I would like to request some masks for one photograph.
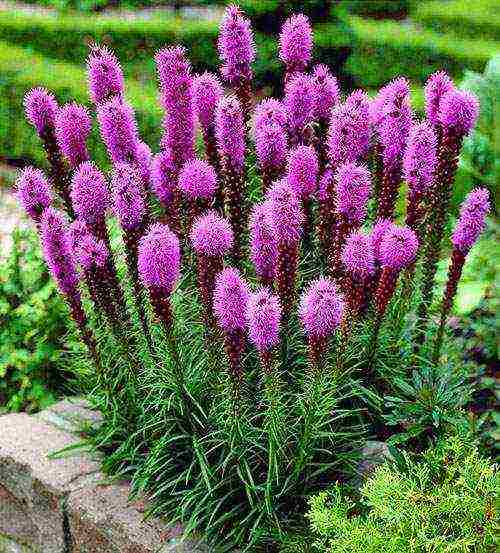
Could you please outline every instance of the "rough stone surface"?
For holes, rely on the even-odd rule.
[[[393,458],[390,452],[388,445],[384,442],[372,440],[372,441],[368,440],[362,449],[361,460],[358,467],[358,473],[363,481],[373,474],[374,470],[380,465],[384,463],[384,462]]]
[[[99,470],[99,459],[80,449],[57,455],[55,453],[78,443],[80,439],[75,433],[84,426],[100,424],[102,418],[90,409],[85,400],[74,398],[60,402],[38,415],[14,414],[0,416],[0,553],[193,553],[210,551],[196,542],[183,539],[182,529],[155,518],[143,520],[147,504],[145,500],[129,501],[129,486],[126,482],[109,484]]]

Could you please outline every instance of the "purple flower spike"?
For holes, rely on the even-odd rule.
[[[439,124],[439,117],[441,101],[445,94],[454,89],[453,82],[445,71],[439,71],[430,76],[425,85],[425,109],[428,120],[434,125]]]
[[[182,193],[191,201],[199,199],[208,200],[214,196],[218,186],[216,173],[212,166],[205,161],[197,159],[194,159],[186,162],[179,176],[178,186]]]
[[[249,339],[260,352],[267,352],[279,344],[279,331],[281,316],[281,308],[279,300],[277,296],[272,294],[269,290],[264,288],[250,295],[248,300],[246,316],[248,323]]]
[[[379,253],[380,257],[381,265],[397,272],[411,264],[415,259],[419,243],[418,239],[414,231],[406,227],[398,227],[394,225],[385,233],[380,245],[380,249]]]
[[[360,225],[366,216],[367,204],[371,191],[371,178],[369,170],[366,167],[352,163],[346,163],[338,168],[335,176],[336,180],[336,211],[343,216],[349,225]]]
[[[343,300],[332,280],[325,278],[319,278],[311,283],[301,298],[299,314],[306,333],[310,338],[317,339],[324,339],[330,337],[338,327],[341,321],[344,305]]]
[[[263,182],[263,189],[266,190],[272,181],[282,175],[286,161],[287,149],[287,138],[283,128],[277,125],[268,124],[256,126],[255,131],[255,145],[258,162],[261,170]]]
[[[49,207],[52,201],[52,191],[45,175],[41,170],[31,167],[26,167],[20,174],[16,181],[16,186],[18,197],[22,205],[26,212],[35,222],[39,222],[41,216],[44,210]]]
[[[287,178],[289,184],[298,196],[303,199],[310,198],[310,196],[316,192],[318,183],[319,164],[315,149],[309,146],[299,146],[290,151],[288,162],[288,174]]]
[[[369,235],[359,232],[355,232],[348,237],[342,251],[342,261],[347,272],[355,281],[365,281],[375,273],[375,261],[373,244],[372,239]]]
[[[228,96],[221,99],[218,103],[216,109],[216,135],[218,148],[222,156],[234,171],[239,172],[243,171],[245,156],[245,136],[243,115],[240,102],[235,96]]]
[[[46,130],[54,127],[56,114],[58,107],[55,97],[46,88],[34,88],[27,93],[24,99],[24,104],[26,117],[30,123],[34,126],[39,134],[43,134]]]
[[[285,178],[276,182],[268,192],[265,198],[268,200],[269,216],[277,241],[282,244],[289,245],[297,245],[300,240],[302,229],[303,215],[299,199],[297,195]]]
[[[249,288],[247,283],[242,277],[237,269],[231,268],[226,268],[217,275],[215,283],[214,298],[214,311],[218,324],[224,331],[229,333],[244,330],[246,325],[246,310],[249,293]]]
[[[279,100],[272,98],[268,98],[262,101],[255,107],[255,126],[256,130],[264,126],[275,126],[283,128],[287,125],[287,114],[284,105]]]
[[[146,235],[142,237],[139,243],[138,254],[138,270],[140,278],[145,287],[158,291],[168,296],[173,290],[180,274],[180,257],[181,259],[179,240],[171,230],[166,225],[157,223],[152,225],[149,229]]]
[[[340,102],[340,92],[337,80],[331,73],[328,67],[322,64],[319,64],[315,66],[313,73],[313,78],[315,86],[315,105],[314,114],[316,119],[328,123],[330,119],[332,108]]]
[[[202,129],[206,132],[214,127],[216,105],[223,95],[223,89],[217,77],[213,73],[206,72],[201,75],[195,77],[193,81],[193,99],[197,117]]]
[[[70,225],[68,233],[68,238],[73,256],[77,264],[86,272],[92,270],[105,268],[107,262],[109,257],[109,252],[104,241],[97,238],[93,235],[83,221],[77,220]]]
[[[313,44],[312,28],[308,18],[302,14],[298,14],[292,16],[286,20],[282,28],[279,39],[279,56],[281,60],[285,65],[288,73],[296,72],[305,70],[311,59]]]
[[[403,174],[413,196],[425,194],[432,185],[437,161],[437,138],[433,128],[428,122],[423,122],[414,125],[411,130],[403,161]]]
[[[144,222],[146,211],[144,192],[140,178],[134,166],[126,163],[118,163],[115,166],[112,176],[112,190],[114,211],[119,221],[122,228],[127,231],[133,231],[139,229]]]
[[[196,253],[211,257],[222,257],[230,251],[233,245],[234,239],[233,232],[230,224],[226,219],[221,217],[214,211],[210,211],[199,218],[194,222],[190,236],[191,242]]]
[[[137,168],[139,172],[145,188],[148,188],[150,184],[151,169],[152,157],[152,153],[150,148],[145,142],[141,141],[137,145],[136,152],[136,156]]]
[[[135,161],[139,140],[136,120],[133,108],[116,97],[97,107],[97,116],[100,127],[101,136],[107,148],[109,156],[114,163]]]
[[[43,253],[50,272],[54,278],[61,292],[68,297],[74,296],[77,292],[78,277],[69,242],[67,232],[67,223],[62,213],[52,207],[48,207],[44,212],[41,219],[40,232]]]
[[[73,102],[62,106],[57,112],[55,122],[55,129],[58,146],[73,168],[82,162],[87,161],[89,157],[86,145],[86,141],[91,131],[92,125],[92,121],[87,109],[83,106]]]
[[[221,71],[226,80],[231,84],[236,84],[244,80],[250,80],[252,75],[251,65],[255,58],[255,48],[253,36],[249,20],[244,17],[238,6],[230,5],[226,10],[220,26],[218,45],[219,54],[223,64]]]
[[[379,219],[373,227],[370,237],[374,253],[374,257],[376,262],[380,263],[380,246],[385,235],[391,228],[395,227],[394,223],[389,219]]]
[[[254,265],[257,275],[261,280],[262,284],[267,285],[271,285],[275,277],[276,273],[278,251],[277,244],[270,218],[270,205],[268,201],[260,204],[256,204],[251,212],[250,221],[250,243],[251,259]]]
[[[164,206],[168,206],[172,202],[174,195],[174,191],[176,184],[176,166],[172,154],[168,149],[155,155],[152,162],[151,169],[151,186],[153,191]]]
[[[446,93],[441,99],[439,118],[442,125],[446,128],[451,130],[457,135],[462,137],[468,135],[475,125],[479,112],[479,103],[475,95],[467,91],[463,91],[454,89]]]
[[[479,236],[485,228],[485,219],[490,209],[489,196],[488,190],[484,188],[477,188],[468,194],[460,209],[460,216],[452,235],[452,242],[455,248],[460,251],[463,255],[467,254],[477,240]]]
[[[314,113],[316,101],[315,86],[313,78],[305,74],[297,73],[288,81],[285,90],[285,96],[284,103],[287,114],[287,121],[290,138],[292,145],[297,145],[301,143],[308,143],[311,139],[311,129],[309,128],[314,119]]]
[[[90,225],[94,225],[103,218],[110,203],[110,196],[105,178],[102,172],[97,168],[93,162],[88,161],[81,164],[78,169],[74,174],[72,179],[70,195],[75,212],[84,222]]]
[[[119,62],[114,53],[105,46],[92,45],[89,56],[87,60],[87,66],[90,95],[94,104],[100,104],[112,98],[113,96],[122,97],[124,90],[124,80],[122,70]]]
[[[157,72],[161,90],[167,97],[163,99],[168,104],[175,100],[177,95],[183,92],[192,85],[191,66],[187,57],[185,47],[178,45],[166,47],[158,51],[155,56],[155,60],[157,67]],[[170,105],[164,105],[166,109]]]

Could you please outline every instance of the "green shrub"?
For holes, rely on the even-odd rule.
[[[310,500],[310,510],[307,515],[314,534],[317,538],[316,548],[323,553],[343,553],[462,552],[492,553],[499,542],[496,527],[498,520],[495,505],[500,482],[497,467],[488,460],[480,457],[476,447],[458,438],[450,438],[443,444],[426,452],[420,460],[404,455],[401,460],[399,469],[388,465],[379,466],[361,488],[359,498],[346,495],[340,485],[335,485],[329,493],[324,492]]]
[[[468,36],[472,38],[484,38],[500,40],[500,22],[498,18],[498,2],[494,0],[475,0],[471,2],[467,0],[455,0],[444,2],[440,1],[424,2],[419,2],[416,8],[412,13],[412,19],[427,27],[443,33],[454,33],[461,36]]]
[[[54,401],[63,387],[64,380],[57,367],[62,358],[67,325],[67,313],[63,302],[47,272],[38,244],[38,240],[34,231],[22,230],[15,230],[13,236],[13,246],[9,257],[0,264],[0,411],[35,411],[43,408]]]
[[[359,15],[380,18],[387,18],[396,17],[398,18],[405,17],[408,13],[410,6],[410,0],[346,0],[348,1],[343,3],[346,4],[350,12]]]

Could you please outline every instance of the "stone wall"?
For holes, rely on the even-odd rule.
[[[14,414],[0,416],[0,553],[192,553],[209,551],[199,544],[183,538],[181,529],[154,517],[144,522],[144,513],[147,507],[147,500],[129,501],[129,487],[126,482],[109,483],[100,471],[99,459],[80,449],[55,457],[51,454],[80,442],[75,430],[83,423],[99,423],[98,415],[88,409],[84,401],[76,399],[63,401],[36,415]]]

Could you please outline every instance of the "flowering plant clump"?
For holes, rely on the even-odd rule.
[[[222,75],[193,74],[188,53],[182,46],[166,46],[155,55],[163,117],[161,143],[147,145],[129,103],[120,63],[109,49],[93,44],[87,63],[90,95],[95,114],[75,103],[60,106],[50,92],[39,88],[26,93],[26,114],[46,150],[50,171],[26,168],[18,179],[19,199],[30,217],[36,222],[47,263],[91,358],[78,375],[91,400],[105,417],[94,442],[107,451],[105,468],[112,473],[130,476],[137,491],[148,490],[155,501],[155,511],[183,523],[187,530],[204,530],[208,540],[231,548],[264,546],[278,540],[283,528],[302,510],[305,495],[319,491],[330,480],[351,475],[361,438],[379,430],[381,395],[392,389],[391,377],[423,362],[438,362],[444,330],[466,255],[483,229],[489,205],[486,191],[479,189],[468,195],[452,238],[453,254],[438,330],[430,325],[436,266],[443,253],[454,175],[462,141],[474,126],[478,103],[472,95],[457,90],[444,72],[431,76],[426,91],[426,118],[421,121],[411,109],[409,81],[402,77],[386,85],[373,100],[360,89],[344,97],[328,66],[311,66],[313,43],[310,22],[301,14],[286,21],[278,45],[283,68],[283,98],[267,98],[253,105],[252,86],[255,47],[251,24],[238,7],[226,9],[218,43]],[[97,124],[109,157],[109,167],[96,167],[86,144],[93,124]],[[407,189],[406,214],[400,214],[396,198]],[[198,131],[203,149],[195,148]]]

